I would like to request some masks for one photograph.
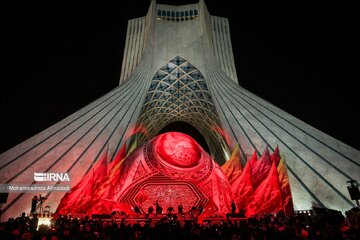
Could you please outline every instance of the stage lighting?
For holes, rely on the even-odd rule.
[[[51,223],[51,218],[44,217],[40,217],[38,220],[38,224],[37,229],[38,230],[41,225],[44,225],[50,227]]]

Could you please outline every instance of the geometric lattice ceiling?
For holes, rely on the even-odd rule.
[[[219,148],[215,149],[210,145],[223,145],[223,139],[216,131],[212,130],[215,126],[219,126],[220,122],[210,93],[204,78],[200,71],[185,59],[177,55],[165,65],[158,70],[152,79],[142,107],[138,122],[147,129],[149,136],[139,136],[138,141],[143,142],[157,134],[161,129],[170,123],[179,121],[188,123],[196,128],[207,139],[210,150],[213,155],[219,155],[214,152],[220,153]]]

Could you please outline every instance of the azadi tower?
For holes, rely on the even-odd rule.
[[[360,155],[359,151],[312,127],[238,85],[231,44],[228,19],[210,15],[203,0],[198,3],[179,6],[162,5],[152,1],[146,16],[129,20],[119,86],[63,120],[0,155],[0,184],[34,184],[34,172],[68,172],[71,178],[71,185],[75,186],[96,161],[106,152],[110,160],[124,144],[129,147],[134,145],[139,146],[156,135],[169,124],[175,122],[184,122],[196,128],[206,140],[211,156],[221,165],[226,161],[234,148],[238,143],[242,157],[243,166],[255,150],[260,155],[267,145],[271,153],[277,145],[286,161],[295,210],[306,210],[316,206],[345,211],[355,206],[346,187],[346,182],[350,179],[358,180],[360,169]],[[22,212],[29,212],[34,193],[22,192],[11,192],[2,207],[2,219],[16,217]],[[52,191],[36,193],[47,197],[46,203],[54,212],[65,192]]]

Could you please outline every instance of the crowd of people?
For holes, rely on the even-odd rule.
[[[341,212],[318,209],[310,211],[298,212],[291,216],[285,216],[283,213],[259,215],[252,218],[229,218],[221,221],[217,220],[206,219],[201,223],[195,220],[180,220],[175,213],[170,219],[168,215],[164,215],[160,218],[143,220],[139,221],[126,219],[110,219],[106,220],[98,219],[93,219],[89,217],[73,218],[61,216],[51,222],[51,226],[43,225],[38,226],[38,219],[36,214],[32,217],[26,217],[25,214],[15,219],[10,219],[6,222],[0,223],[0,239],[8,239],[51,240],[66,239],[70,240],[81,239],[100,239],[104,240],[123,239],[127,240],[140,239],[184,239],[188,240],[197,239],[224,239],[237,240],[249,239],[253,240],[264,239],[297,239],[334,239],[345,240],[360,239],[360,213],[359,208],[353,208],[345,213],[345,217]]]

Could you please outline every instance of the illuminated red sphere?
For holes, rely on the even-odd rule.
[[[154,149],[156,153],[162,160],[179,167],[190,167],[194,166],[198,164],[201,158],[202,153],[202,149],[194,139],[189,136],[179,132],[168,132],[168,133],[160,135],[155,142]]]

